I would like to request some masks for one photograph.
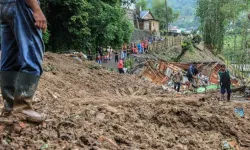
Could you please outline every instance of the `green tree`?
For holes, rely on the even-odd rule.
[[[126,17],[125,10],[121,7],[121,3],[126,2],[130,3],[134,0],[91,0],[87,1],[83,0],[49,0],[47,1],[41,1],[41,5],[46,15],[49,24],[48,28],[49,32],[45,34],[45,41],[47,41],[47,48],[54,52],[58,52],[72,49],[79,50],[90,48],[94,49],[96,46],[100,45],[121,46],[125,42],[129,42],[129,40],[133,31],[133,28]]]
[[[247,19],[247,12],[249,12],[249,0],[199,0],[198,3],[197,14],[200,18],[201,25],[201,29],[203,33],[203,37],[205,44],[212,48],[216,54],[224,54],[228,60],[227,63],[231,62],[235,65],[237,69],[243,72],[244,70],[243,66],[250,63],[249,58],[249,54],[248,49],[250,44],[249,43],[250,36],[248,34],[248,30],[250,26]]]
[[[89,24],[91,31],[91,42],[95,44],[95,45],[104,46],[110,45],[115,47],[120,46],[125,42],[129,42],[133,29],[132,26],[125,16],[125,11],[121,8],[119,3],[117,3],[113,6],[106,4],[108,3],[101,2],[101,4],[98,0],[94,0],[90,2],[92,6],[96,6],[91,9],[88,11],[92,14],[91,15],[89,19]]]
[[[53,52],[57,52],[61,50],[75,49],[79,49],[83,48],[86,43],[85,42],[85,41],[90,34],[90,30],[88,26],[88,17],[89,15],[87,11],[86,13],[86,8],[91,7],[86,1],[72,0],[49,0],[49,2],[45,2],[43,3],[48,3],[47,6],[47,19],[49,23],[49,30],[51,35],[49,41],[49,49],[53,51]]]
[[[224,39],[227,27],[228,27],[229,23],[233,22],[235,19],[244,8],[245,3],[244,5],[245,0],[198,0],[197,15],[200,19],[201,24],[200,28],[203,33],[203,38],[206,45],[214,49],[214,52],[218,54],[222,52],[222,50],[224,43]]]
[[[148,9],[147,6],[147,1],[145,0],[138,0],[140,1],[136,2],[136,7],[139,8],[141,7],[142,10],[147,10]]]
[[[198,0],[198,3],[197,14],[200,19],[201,26],[200,27],[200,28],[203,33],[203,38],[206,45],[214,49],[215,49],[215,53],[220,53],[223,47],[224,42],[225,28],[225,24],[224,24],[226,20],[225,12],[224,14],[221,10],[222,6],[228,3],[228,0]]]
[[[155,18],[156,17],[160,22],[160,28],[162,29],[166,29],[167,25],[167,23],[171,23],[172,22],[176,19],[178,18],[179,14],[180,13],[174,12],[172,8],[166,6],[165,4],[165,0],[154,0],[152,6],[152,12]]]

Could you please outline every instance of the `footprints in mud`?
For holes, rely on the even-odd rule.
[[[145,87],[134,87],[128,86],[128,87],[116,89],[115,91],[117,96],[123,97],[124,96],[137,96],[148,95],[146,94],[150,93],[150,89]]]

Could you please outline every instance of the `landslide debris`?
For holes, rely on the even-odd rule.
[[[236,103],[218,102],[218,95],[183,95],[163,93],[158,87],[133,75],[122,75],[102,69],[92,62],[86,62],[81,63],[70,57],[58,54],[46,53],[45,58],[44,68],[47,68],[42,77],[34,101],[34,107],[46,120],[40,125],[23,122],[8,122],[0,121],[0,149],[83,149],[102,150],[109,149],[113,150],[128,149],[154,149],[158,150],[171,149],[175,150],[200,149],[221,149],[221,141],[228,139],[235,139],[242,150],[247,150],[250,146],[249,113],[250,103]],[[234,107],[244,107],[245,113],[245,118],[237,118],[234,113]],[[1,121],[6,118],[0,118]]]

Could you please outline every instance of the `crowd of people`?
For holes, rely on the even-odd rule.
[[[121,48],[121,50],[113,50],[110,46],[105,49],[99,46],[97,47],[96,54],[96,62],[101,65],[102,63],[106,63],[109,61],[113,61],[112,59],[114,55],[114,60],[116,64],[117,62],[117,68],[119,72],[120,73],[124,73],[123,67],[124,69],[124,63],[127,58],[129,58],[129,55],[132,54],[143,54],[148,52],[149,46],[153,41],[153,39],[149,38],[145,38],[147,39],[142,40],[138,43],[136,43],[124,44]],[[91,60],[92,60],[91,52],[89,49],[88,55],[88,59]]]
[[[130,46],[132,53],[136,54],[140,54],[147,53],[149,48],[149,44],[153,43],[152,42],[152,41],[148,39],[144,39],[146,40],[143,40],[139,43],[138,44],[134,43],[131,43]]]

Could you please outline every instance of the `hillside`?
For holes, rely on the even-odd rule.
[[[173,24],[179,26],[181,28],[186,28],[190,30],[191,29],[192,29],[191,27],[195,28],[194,29],[198,28],[198,24],[199,24],[198,20],[195,16],[196,10],[196,4],[197,0],[168,0],[169,4],[169,6],[173,8],[173,10],[180,12],[180,16],[179,17]]]
[[[204,46],[203,42],[202,42],[198,45],[185,52],[185,54],[181,56],[179,60],[177,60],[177,61],[186,63],[195,62],[214,62],[214,61],[218,62],[222,62],[222,60],[221,60],[213,54],[212,53],[210,50],[205,47]],[[159,58],[169,62],[176,61],[176,59],[181,55],[182,49],[180,45],[174,46],[171,48],[167,49],[164,47],[162,47],[162,44],[164,44],[164,42],[158,42],[155,47],[159,48],[157,53],[155,52],[152,53]]]
[[[197,18],[195,17],[196,9],[196,4],[197,0],[168,0],[168,5],[175,11],[179,12],[180,14],[179,18],[173,23],[172,24],[172,25],[176,25],[180,27],[180,28],[184,28],[191,29],[192,26],[194,29],[198,27],[199,23]],[[148,7],[151,8],[153,0],[148,0]]]

